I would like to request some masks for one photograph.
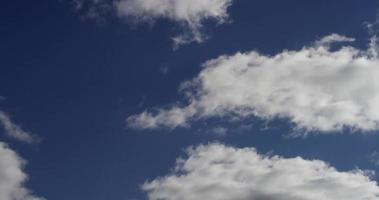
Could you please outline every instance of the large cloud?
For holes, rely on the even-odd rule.
[[[179,24],[184,29],[181,35],[179,35],[172,38],[176,46],[192,42],[196,42],[201,43],[206,39],[206,35],[202,31],[203,22],[210,19],[215,21],[219,24],[224,23],[228,18],[227,8],[231,5],[232,0],[73,0],[76,10],[80,11],[84,9],[88,10],[86,17],[97,18],[107,12],[111,12],[115,11],[118,17],[128,19],[128,20],[132,19],[138,22],[151,22],[160,19],[166,19]]]
[[[143,185],[142,189],[147,192],[149,200],[193,200],[206,199],[229,200],[340,200],[379,200],[379,188],[375,182],[371,180],[364,171],[359,170],[355,170],[347,172],[340,172],[322,161],[316,160],[305,160],[299,157],[289,159],[276,156],[272,157],[258,154],[254,148],[238,149],[217,144],[202,146],[188,150],[188,158],[184,159],[178,159],[174,172],[169,175],[154,180]]]
[[[375,41],[372,42],[372,47],[365,51],[349,46],[344,46],[336,50],[331,50],[330,46],[335,42],[352,42],[354,39],[334,34],[321,39],[308,47],[293,51],[286,50],[273,56],[263,55],[256,51],[221,56],[203,64],[203,68],[199,75],[191,81],[183,83],[182,87],[188,96],[187,106],[175,105],[167,109],[161,109],[155,112],[145,112],[128,118],[129,126],[136,128],[156,128],[164,126],[171,128],[189,125],[191,121],[213,117],[221,117],[230,116],[242,118],[257,117],[264,119],[282,118],[287,119],[295,125],[295,129],[310,131],[321,131],[325,133],[340,131],[346,128],[362,131],[373,131],[379,129],[379,60],[376,56],[376,50]]]
[[[18,125],[12,121],[10,117],[5,112],[1,111],[0,112],[0,123],[4,128],[6,135],[17,140],[22,141],[27,143],[31,143],[38,142],[39,140],[37,137],[30,133],[24,130]]]
[[[32,195],[29,190],[25,188],[23,184],[24,184],[28,177],[22,170],[24,166],[25,161],[18,156],[15,152],[8,148],[6,144],[0,142],[0,200],[43,200],[43,199]]]

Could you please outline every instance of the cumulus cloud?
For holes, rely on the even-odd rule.
[[[5,112],[1,111],[0,112],[0,123],[3,127],[7,136],[12,138],[23,142],[30,143],[38,142],[39,139],[30,133],[24,130],[18,125],[12,121],[10,117]]]
[[[184,0],[120,0],[115,2],[115,6],[120,17],[132,17],[140,21],[153,21],[157,19],[167,19],[180,24],[185,30],[182,34],[174,37],[173,40],[176,45],[180,45],[192,42],[202,43],[206,37],[202,32],[203,21],[210,19],[217,21],[217,23],[224,23],[228,18],[227,8],[232,4],[232,0],[190,0],[192,1]]]
[[[23,168],[26,162],[22,159],[4,143],[0,142],[0,200],[43,200],[43,198],[37,197],[31,194],[31,193],[28,189],[23,186],[28,177],[23,171]]]
[[[115,13],[119,18],[136,21],[134,22],[150,23],[160,19],[165,19],[178,24],[183,29],[182,33],[172,38],[175,47],[192,42],[202,43],[207,37],[203,30],[203,21],[212,20],[219,24],[225,23],[229,18],[227,10],[232,3],[232,0],[72,0],[74,8],[79,12],[85,13],[84,18],[98,18],[110,13]]]
[[[145,183],[141,188],[146,192],[149,200],[193,200],[206,199],[229,200],[342,200],[379,200],[379,188],[376,182],[370,180],[369,176],[364,171],[357,169],[352,171],[342,172],[338,171],[324,162],[319,160],[306,160],[299,157],[293,158],[284,158],[277,156],[270,157],[258,154],[255,149],[251,148],[239,149],[218,144],[213,144],[193,148],[188,150],[188,158],[178,160],[174,171],[168,175]]]
[[[294,125],[294,130],[302,130],[306,133],[317,131],[323,133],[330,133],[342,130],[346,128],[358,132],[379,130],[379,60],[376,53],[376,43],[372,42],[371,47],[367,50],[362,50],[346,45],[336,50],[331,50],[331,45],[336,42],[351,42],[355,39],[339,35],[333,34],[315,42],[310,46],[306,46],[299,50],[285,50],[275,55],[264,55],[256,51],[226,55],[205,62],[199,75],[192,80],[183,83],[181,87],[188,99],[166,109],[160,109],[153,112],[149,111],[129,117],[127,121],[130,127],[146,129],[164,127],[172,128],[189,126],[191,121],[199,120],[214,117],[226,117],[242,119],[257,117],[267,121],[276,118],[286,119]]]

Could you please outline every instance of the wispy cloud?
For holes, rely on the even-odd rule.
[[[17,124],[12,121],[9,115],[2,111],[0,111],[0,123],[3,127],[7,136],[14,139],[24,142],[29,143],[34,143],[39,141],[39,138],[38,138],[29,132],[26,131],[22,129],[20,125]]]

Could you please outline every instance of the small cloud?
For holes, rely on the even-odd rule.
[[[202,31],[204,21],[209,20],[215,20],[219,25],[229,20],[227,10],[232,3],[232,0],[173,0],[169,1],[165,0],[119,0],[114,2],[114,6],[119,17],[123,18],[132,19],[137,22],[151,22],[160,19],[166,19],[178,23],[183,28],[183,32],[173,38],[174,46],[178,47],[184,44],[195,42],[200,43],[206,40],[207,36]]]
[[[355,40],[355,38],[348,37],[341,35],[337,34],[333,33],[335,34],[332,34],[322,38],[318,41],[316,41],[315,46],[321,46],[328,47],[332,44],[338,42],[354,42]]]
[[[208,37],[203,31],[204,22],[209,20],[214,21],[219,25],[224,23],[229,22],[228,8],[232,5],[232,0],[159,0],[70,0],[74,10],[78,13],[85,19],[91,19],[102,20],[108,16],[116,17],[135,23],[144,23],[151,24],[156,21],[161,19],[173,22],[181,28],[179,34],[172,37],[171,38],[174,44],[174,49],[186,44],[194,42],[197,43],[203,43]]]
[[[369,155],[369,158],[370,162],[374,164],[375,166],[379,166],[379,152],[375,152],[377,151],[374,152]]]
[[[166,66],[164,66],[160,68],[159,69],[160,73],[165,76],[167,75],[169,71],[169,67],[165,65]]]
[[[218,127],[215,127],[209,130],[208,132],[213,135],[220,137],[225,137],[228,131],[228,129],[224,127],[220,126],[216,126]]]
[[[32,143],[39,142],[39,138],[38,138],[32,134],[22,129],[20,125],[17,124],[12,121],[9,115],[2,111],[0,111],[0,123],[3,127],[7,136],[14,139],[24,142],[28,143]]]

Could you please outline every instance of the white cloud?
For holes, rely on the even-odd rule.
[[[154,112],[145,111],[141,114],[132,116],[127,119],[129,126],[136,128],[152,128],[167,127],[172,128],[189,126],[191,121],[205,119],[213,117],[230,117],[247,119],[252,116],[267,120],[278,118],[286,119],[295,125],[295,130],[318,131],[329,133],[349,128],[355,131],[373,131],[379,129],[379,60],[376,56],[376,43],[373,41],[369,50],[360,50],[350,46],[345,46],[333,51],[328,47],[334,42],[350,42],[354,39],[334,34],[321,39],[308,47],[292,51],[285,50],[273,56],[263,55],[256,51],[221,56],[215,59],[205,62],[199,75],[191,81],[183,83],[182,87],[188,97],[186,106],[182,106],[184,102],[167,109],[161,109]]]
[[[115,2],[115,6],[120,17],[131,17],[140,21],[153,21],[159,19],[167,19],[180,24],[185,29],[183,33],[173,38],[174,43],[178,46],[184,44],[192,42],[202,43],[206,37],[202,32],[203,21],[210,19],[217,21],[217,23],[224,23],[228,18],[227,8],[232,4],[232,0],[190,0],[192,1],[184,0],[120,0]]]
[[[24,186],[25,181],[27,181],[28,176],[23,172],[23,168],[26,162],[22,159],[4,143],[0,142],[0,200],[43,200],[43,198],[37,197],[32,195],[30,191],[26,188]]]
[[[183,29],[182,33],[172,38],[175,45],[175,47],[192,42],[202,43],[207,37],[203,32],[203,22],[207,20],[212,20],[219,24],[225,23],[229,18],[227,10],[232,3],[232,0],[108,0],[72,0],[74,8],[79,12],[85,12],[84,18],[98,18],[107,13],[115,12],[118,17],[129,20],[133,20],[136,22],[153,22],[160,19],[165,19],[178,24]]]
[[[19,125],[15,124],[7,114],[2,111],[0,111],[0,123],[4,128],[6,135],[14,139],[28,143],[38,142],[38,138],[37,138],[30,133],[22,129]]]
[[[332,34],[325,37],[318,41],[315,42],[316,46],[324,46],[328,47],[332,44],[336,42],[354,42],[355,40],[354,38],[350,38],[342,35],[336,34]]]
[[[319,160],[305,160],[299,157],[294,158],[270,157],[258,154],[255,149],[251,148],[239,149],[218,144],[211,144],[188,150],[188,158],[178,160],[174,171],[168,175],[146,183],[141,187],[148,195],[148,200],[193,200],[206,199],[229,200],[343,200],[379,200],[379,188],[376,182],[370,180],[368,174],[361,170],[356,170],[345,172],[338,171],[324,162]]]

